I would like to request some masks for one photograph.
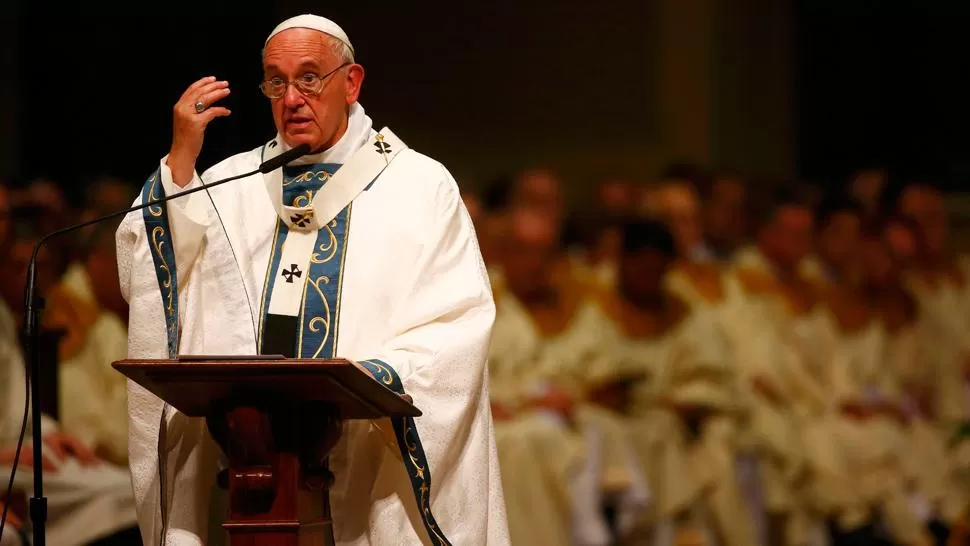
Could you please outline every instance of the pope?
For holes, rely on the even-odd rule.
[[[306,143],[311,153],[271,173],[255,175],[128,215],[117,232],[120,283],[130,307],[129,352],[130,358],[175,358],[182,354],[254,355],[350,359],[412,400],[424,413],[408,427],[408,441],[379,422],[345,422],[329,461],[336,480],[330,491],[334,535],[337,545],[404,544],[508,545],[508,534],[487,390],[486,353],[496,310],[473,227],[453,177],[442,164],[412,149],[386,127],[378,131],[357,100],[365,77],[347,35],[333,21],[305,14],[277,25],[264,44],[260,90],[268,99],[277,134],[265,144],[222,161],[199,175],[195,167],[208,123],[231,113],[221,101],[231,93],[229,83],[210,76],[190,85],[175,105],[172,146],[148,179],[135,203],[151,202],[215,180],[252,171],[264,161]],[[218,466],[218,453],[203,419],[188,418],[133,382],[129,387],[130,461],[140,527],[146,544],[205,545],[209,500]]]

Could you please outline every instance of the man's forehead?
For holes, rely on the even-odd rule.
[[[548,218],[540,214],[528,211],[519,211],[513,214],[511,225],[511,233],[514,240],[520,243],[527,244],[553,244],[557,238],[557,231],[554,223]]]
[[[781,222],[790,225],[801,227],[806,225],[811,226],[813,223],[813,216],[811,210],[807,205],[797,204],[783,204],[777,211],[776,217]]]
[[[936,206],[943,203],[943,199],[942,194],[935,189],[922,186],[912,186],[904,190],[900,200],[901,208],[909,210],[918,209],[923,209]]]

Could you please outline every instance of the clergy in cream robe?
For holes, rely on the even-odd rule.
[[[127,465],[127,449],[127,379],[111,367],[111,363],[125,358],[127,353],[127,329],[121,317],[101,305],[95,293],[94,282],[83,263],[75,263],[69,267],[61,283],[48,298],[47,307],[43,320],[46,327],[63,329],[66,333],[59,346],[59,377],[60,421],[64,427],[115,464]],[[110,282],[100,278],[97,282]]]
[[[524,523],[535,513],[553,511],[542,504],[525,505],[526,493],[514,494],[511,490],[542,488],[537,475],[526,475],[522,466],[506,453],[520,452],[524,443],[536,445],[536,454],[548,467],[555,484],[544,480],[547,489],[556,491],[545,501],[558,503],[560,528],[563,522],[571,522],[574,544],[608,543],[610,537],[601,514],[605,498],[613,498],[620,513],[620,534],[646,502],[646,491],[631,452],[615,419],[583,401],[570,372],[589,363],[601,341],[596,335],[587,301],[589,287],[577,279],[557,248],[556,227],[539,215],[521,212],[514,215],[506,253],[505,270],[496,292],[497,318],[493,334],[489,362],[492,399],[513,417],[500,423],[500,450],[513,543],[553,543],[546,535],[552,528],[537,529]],[[550,390],[572,400],[571,419],[544,406],[542,400]]]
[[[665,279],[665,288],[690,306],[692,310],[707,313],[714,317],[719,336],[725,341],[719,346],[726,352],[725,357],[732,370],[730,377],[735,383],[737,416],[731,422],[734,432],[733,443],[736,473],[723,473],[718,476],[722,491],[729,492],[739,483],[753,526],[751,530],[739,532],[755,533],[757,545],[768,546],[765,494],[761,481],[761,464],[770,464],[762,459],[763,452],[759,450],[751,424],[751,412],[754,408],[751,375],[745,371],[752,364],[742,362],[759,353],[758,347],[772,344],[769,336],[751,334],[750,323],[746,321],[742,299],[728,296],[727,269],[721,264],[713,261],[679,260],[669,270]],[[721,503],[733,502],[735,493],[724,493]]]
[[[134,526],[136,521],[128,472],[123,468],[101,461],[95,466],[83,466],[74,459],[61,460],[51,457],[55,469],[44,471],[44,493],[48,500],[47,542],[53,545],[83,544],[106,537]],[[6,304],[0,299],[0,448],[7,450],[15,449],[22,425],[26,392],[26,381],[23,355],[17,342],[18,334],[15,320]],[[30,495],[33,483],[31,466],[19,464],[14,483],[15,490]],[[59,424],[45,414],[42,418],[45,436],[59,430]],[[0,480],[5,490],[12,469],[0,464]],[[29,421],[24,446],[32,445]]]
[[[903,544],[920,544],[924,537],[924,523],[916,509],[913,493],[922,478],[932,469],[924,469],[921,477],[916,471],[927,459],[918,452],[929,447],[920,443],[910,444],[907,440],[910,430],[894,412],[902,410],[902,394],[888,350],[905,348],[907,331],[891,331],[881,315],[882,310],[871,306],[858,290],[841,285],[827,287],[822,313],[827,319],[831,346],[829,359],[833,370],[832,390],[837,408],[852,407],[856,416],[835,421],[836,434],[845,454],[849,475],[866,506],[884,518],[894,539]],[[901,336],[890,344],[891,338]]]
[[[731,545],[752,544],[754,539],[736,480],[733,457],[736,382],[712,312],[693,310],[678,298],[665,294],[652,260],[669,260],[673,252],[673,239],[662,223],[638,221],[623,226],[618,288],[603,294],[596,305],[604,331],[597,336],[610,341],[604,345],[610,358],[593,361],[609,368],[587,370],[588,390],[608,380],[630,377],[634,384],[626,412],[629,435],[633,438],[656,499],[651,519],[657,545],[671,540],[670,531],[677,526],[678,535],[685,529],[680,520],[693,520],[693,528],[716,536],[719,543]]]
[[[347,422],[329,460],[337,481],[329,491],[337,544],[507,544],[507,528],[488,400],[485,359],[495,308],[475,235],[452,175],[439,163],[409,148],[388,129],[376,133],[359,103],[352,104],[347,130],[333,147],[265,175],[255,175],[128,216],[117,233],[121,286],[130,304],[129,355],[134,358],[173,358],[181,354],[280,354],[308,358],[342,357],[357,361],[388,387],[410,395],[425,415],[397,423]],[[217,450],[208,436],[204,421],[183,416],[137,385],[129,385],[130,461],[140,522],[146,544],[204,544],[209,495],[217,468]],[[280,135],[264,145],[221,162],[193,179],[188,187],[251,171],[289,147]],[[164,158],[145,184],[139,203],[178,193]]]
[[[789,388],[778,392],[790,409],[788,426],[801,437],[790,439],[801,447],[804,477],[788,483],[794,502],[794,519],[790,520],[790,539],[797,543],[812,541],[811,536],[820,536],[825,518],[835,519],[843,530],[850,530],[866,523],[867,517],[860,497],[849,479],[845,453],[835,432],[835,423],[844,418],[835,406],[832,394],[832,367],[827,359],[832,345],[826,343],[825,319],[816,309],[818,298],[816,286],[796,273],[792,282],[782,282],[767,257],[758,248],[750,247],[739,252],[738,261],[732,279],[734,297],[743,298],[749,306],[747,316],[753,327],[782,342],[780,358],[772,363],[786,377]]]

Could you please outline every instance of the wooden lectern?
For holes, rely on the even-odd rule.
[[[327,468],[327,455],[338,439],[341,420],[417,416],[422,413],[409,402],[374,379],[364,370],[346,360],[315,360],[272,357],[208,357],[183,357],[178,360],[125,360],[112,364],[119,371],[189,417],[207,417],[210,433],[228,457],[229,467],[219,475],[219,485],[229,491],[229,514],[222,526],[227,530],[231,546],[323,546],[333,544],[328,493],[332,478]]]

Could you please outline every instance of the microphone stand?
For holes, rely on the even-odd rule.
[[[24,342],[25,346],[25,355],[29,369],[30,399],[32,411],[33,479],[33,495],[29,500],[29,513],[32,529],[34,546],[46,546],[47,501],[43,491],[43,440],[42,436],[40,395],[41,375],[38,350],[39,342],[38,320],[40,311],[44,308],[43,298],[36,294],[36,264],[40,248],[48,241],[54,237],[76,231],[95,224],[163,203],[171,199],[184,196],[265,171],[258,169],[171,195],[157,200],[143,203],[90,220],[53,231],[41,237],[35,245],[29,262],[25,290]]]

